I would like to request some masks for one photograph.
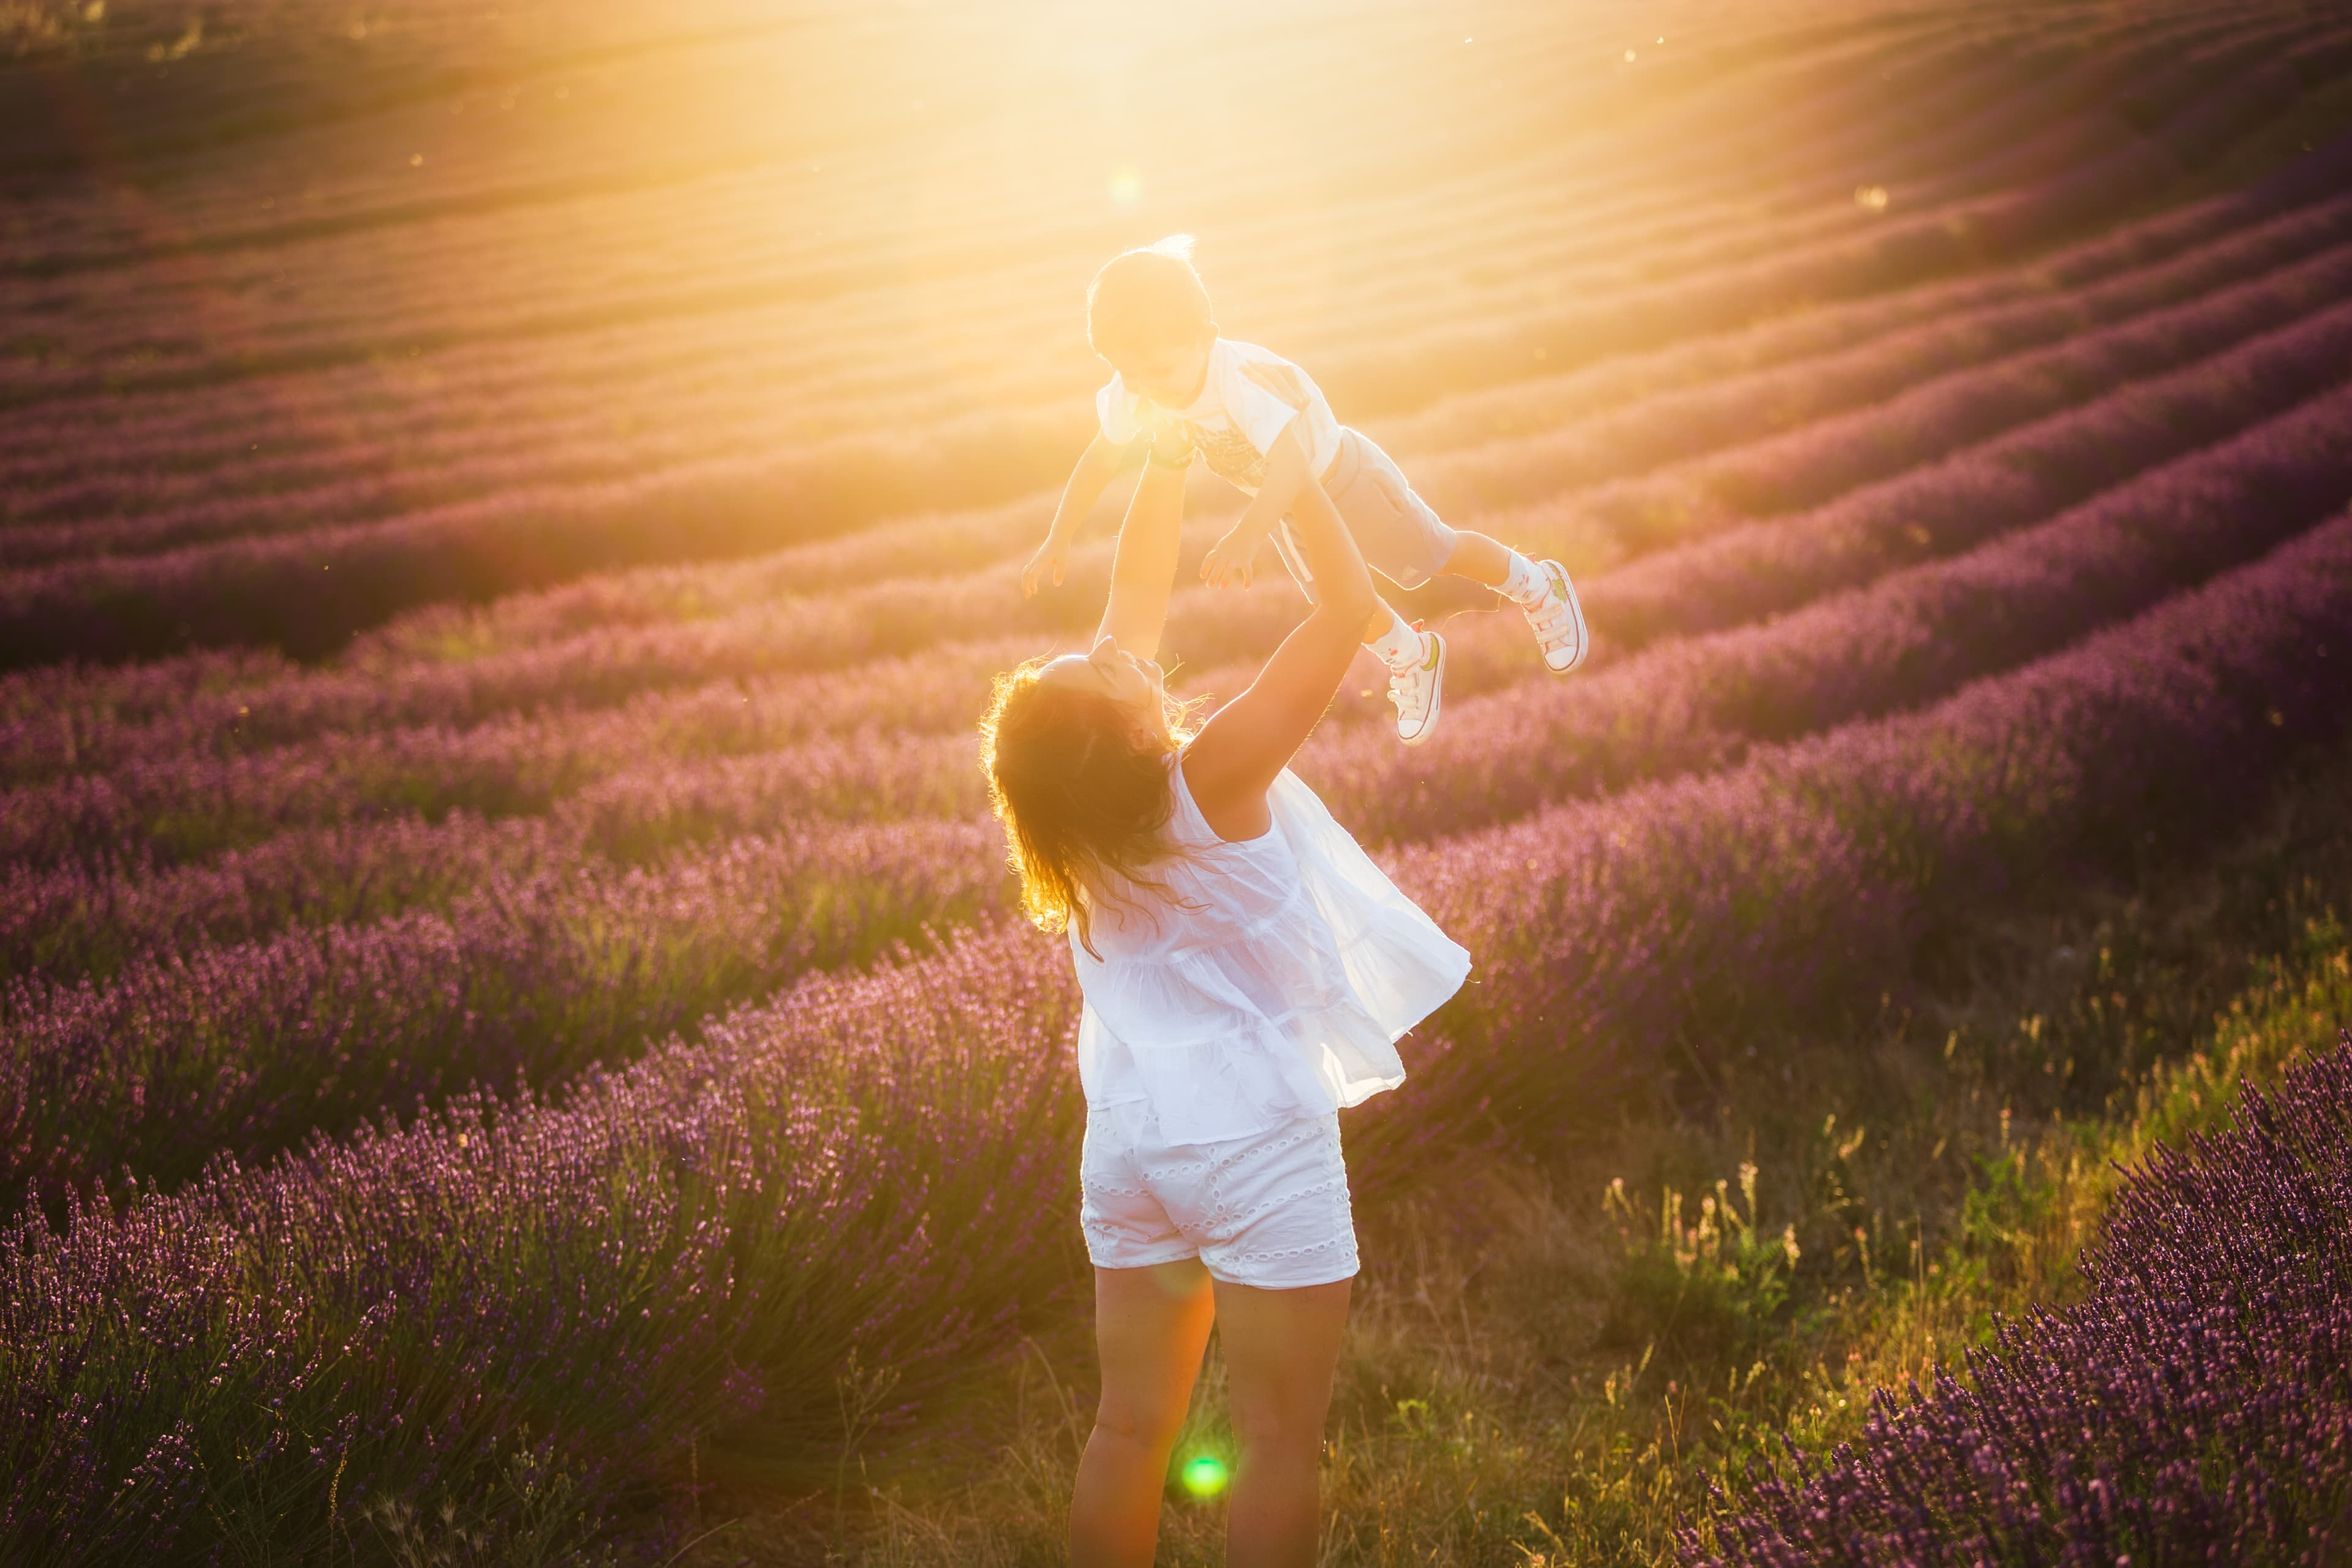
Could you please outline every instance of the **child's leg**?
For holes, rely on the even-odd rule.
[[[1483,533],[1457,529],[1455,547],[1443,569],[1444,574],[1461,576],[1494,589],[1525,608],[1538,605],[1546,599],[1549,586],[1543,563],[1528,558]]]
[[[1374,604],[1360,640],[1391,667],[1419,661],[1423,650],[1422,637],[1384,599]],[[1276,552],[1311,605],[1317,601],[1311,572],[1307,568],[1286,518],[1273,531]],[[1334,504],[1318,489],[1312,496],[1303,497],[1300,504],[1330,506]],[[1348,518],[1335,510],[1334,519],[1343,527],[1350,526]]]
[[[1421,744],[1433,733],[1441,713],[1445,656],[1444,643],[1436,632],[1423,632],[1408,623],[1392,608],[1383,604],[1377,607],[1365,627],[1364,644],[1388,669],[1391,700],[1396,704],[1398,734],[1408,746]]]
[[[1374,569],[1401,586],[1417,585],[1453,553],[1449,531],[1411,492],[1377,448],[1357,438],[1362,453],[1378,461],[1391,482],[1387,488],[1370,480],[1340,485],[1340,493],[1353,504],[1346,507],[1318,485],[1310,487],[1299,504],[1333,507]],[[1441,713],[1445,651],[1442,637],[1415,629],[1387,603],[1375,605],[1362,631],[1362,641],[1389,671],[1391,699],[1396,703],[1399,737],[1409,746],[1424,742],[1433,731]]]
[[[1590,635],[1573,583],[1557,562],[1534,562],[1486,535],[1467,531],[1455,531],[1456,542],[1443,569],[1446,574],[1462,576],[1498,591],[1525,613],[1548,668],[1557,674],[1571,671],[1582,665],[1590,648]]]
[[[1412,489],[1392,460],[1368,439],[1350,430],[1341,457],[1336,463],[1329,497],[1370,567],[1409,590],[1442,574],[1456,575],[1498,590],[1523,605],[1541,601],[1546,591],[1542,568],[1485,533],[1449,527]]]
[[[1509,577],[1515,559],[1525,559],[1489,536],[1470,530],[1455,530],[1455,546],[1442,569],[1443,574],[1460,576],[1493,588],[1501,588]]]

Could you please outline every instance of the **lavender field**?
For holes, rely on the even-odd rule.
[[[1297,769],[1475,961],[1474,983],[1402,1046],[1411,1079],[1344,1123],[1376,1325],[1433,1225],[1465,1247],[1601,1156],[1848,1121],[1796,1068],[1900,1016],[1960,1066],[1985,944],[2105,900],[2137,908],[2285,812],[2309,835],[2352,822],[2352,15],[2301,0],[2015,4],[1276,5],[1165,16],[1059,4],[299,7],[262,0],[25,0],[0,19],[0,1563],[1019,1563],[1056,1560],[966,1476],[1024,1466],[1031,1381],[1088,1322],[1076,1207],[1076,984],[1065,949],[1020,923],[973,730],[995,673],[1089,634],[1108,587],[1116,489],[1056,588],[1024,599],[1018,574],[1092,425],[1084,284],[1117,249],[1190,229],[1225,331],[1294,356],[1445,517],[1569,566],[1595,632],[1586,669],[1552,679],[1500,600],[1454,581],[1403,597],[1453,647],[1444,729],[1406,751],[1366,658]],[[1522,1316],[1559,1355],[1541,1436],[1519,1383],[1479,1384],[1439,1468],[1402,1479],[1442,1400],[1359,1347],[1326,1560],[1351,1563],[2312,1562],[2348,1534],[2346,1056],[2244,1099],[2235,1131],[2142,1166],[2084,1261],[2087,1298],[1977,1335],[1811,1470],[1742,1434],[1798,1426],[1802,1371],[1881,1285],[1852,1196],[1791,1198],[1782,1263],[1749,1182],[1739,1336],[1692,1361],[1684,1320],[1626,1307],[1641,1260],[1559,1264],[1608,1321]],[[1196,471],[1163,661],[1188,695],[1231,697],[1304,611],[1286,579],[1217,593],[1192,572],[1240,502]],[[1993,1096],[2074,1115],[2189,1049],[2204,1012],[2176,1030]],[[1705,1462],[1656,1442],[1605,1509],[1609,1425],[1683,1403],[1724,1383]],[[1953,1110],[1952,1235],[1996,1166]],[[1482,1512],[1498,1459],[1558,1442],[1536,1492]],[[2269,901],[2332,931],[2346,892],[2314,869]],[[2118,1016],[2180,977],[2154,961],[2083,992]],[[1217,1562],[1205,1524],[1176,1521],[1162,1560]],[[1427,1207],[1466,1164],[1521,1184]],[[1912,1215],[1919,1279],[1942,1231]]]

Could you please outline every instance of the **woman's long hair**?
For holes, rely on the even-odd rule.
[[[982,725],[983,769],[989,780],[992,805],[1007,830],[1010,863],[1021,879],[1023,910],[1042,928],[1057,933],[1074,927],[1090,954],[1090,903],[1118,900],[1127,887],[1165,893],[1149,868],[1172,852],[1164,831],[1175,809],[1167,759],[1187,736],[1185,707],[1169,702],[1152,723],[1107,695],[1042,681],[1043,658],[1028,661],[995,679],[991,708]]]

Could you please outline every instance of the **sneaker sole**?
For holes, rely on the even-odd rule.
[[[1401,742],[1409,747],[1417,746],[1426,742],[1434,732],[1442,713],[1444,684],[1449,653],[1443,637],[1433,631],[1427,634],[1437,646],[1438,653],[1430,710],[1419,731],[1409,737],[1400,732]]]
[[[1575,652],[1566,664],[1554,664],[1549,652],[1543,657],[1547,668],[1556,674],[1569,674],[1581,666],[1590,652],[1589,628],[1572,579],[1556,561],[1547,561],[1542,563],[1548,572],[1558,571],[1559,582],[1565,588],[1563,596],[1571,615],[1576,634]]]

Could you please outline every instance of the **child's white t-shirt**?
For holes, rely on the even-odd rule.
[[[1265,477],[1268,449],[1296,417],[1312,476],[1328,473],[1339,450],[1340,427],[1318,387],[1300,368],[1262,347],[1220,337],[1213,344],[1201,394],[1188,407],[1168,410],[1128,390],[1118,374],[1097,393],[1097,408],[1104,439],[1126,447],[1149,432],[1156,440],[1172,428],[1181,428],[1215,474],[1254,495]]]

